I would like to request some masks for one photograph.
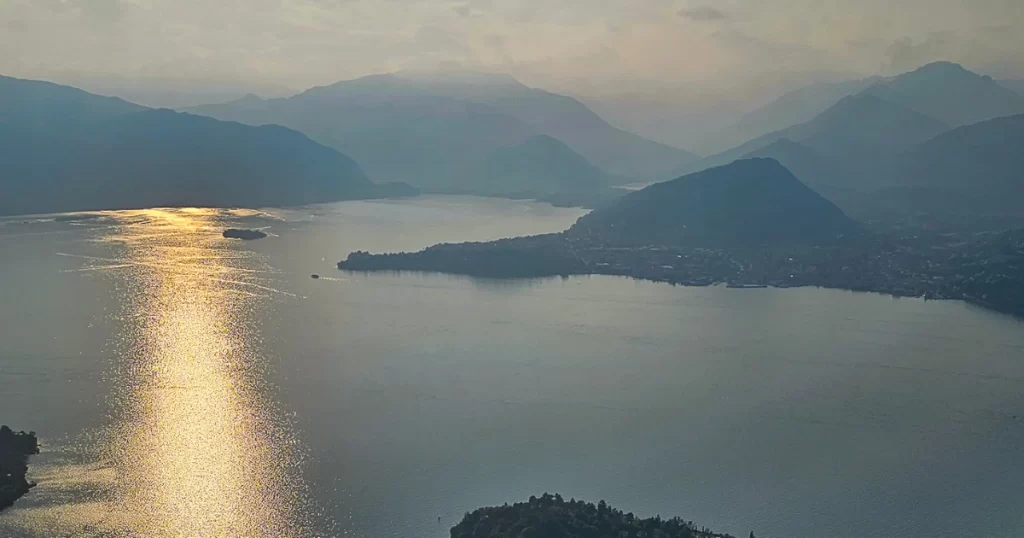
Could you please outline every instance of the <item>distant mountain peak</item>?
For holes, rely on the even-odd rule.
[[[252,102],[253,106],[210,106],[194,108],[195,112],[223,119],[256,125],[276,123],[305,132],[310,137],[353,156],[374,179],[409,181],[423,188],[448,191],[456,171],[475,164],[497,149],[518,144],[532,136],[543,134],[556,138],[595,166],[624,182],[663,177],[696,157],[682,150],[659,144],[612,127],[584,105],[573,98],[523,86],[510,75],[464,70],[432,72],[403,71],[364,77],[313,88],[293,97]]]
[[[937,61],[926,64],[907,72],[877,81],[875,85],[896,85],[910,83],[921,83],[941,85],[960,84],[985,84],[992,81],[991,77],[977,73],[958,63],[947,61]]]
[[[226,102],[200,106],[182,110],[189,113],[195,113],[202,116],[201,111],[205,107],[227,106],[239,109],[252,110],[256,110],[264,108],[269,101],[253,93],[247,93],[241,97]]]
[[[909,72],[879,82],[864,91],[888,101],[902,105],[939,120],[953,127],[975,123],[998,117],[1024,113],[1024,97],[998,84],[990,77],[978,74],[952,62],[934,62]]]
[[[511,87],[524,88],[525,86],[510,74],[466,69],[457,70],[402,70],[393,74],[397,77],[417,82],[461,84],[482,87]]]
[[[339,93],[351,90],[369,90],[382,87],[392,87],[403,82],[401,78],[392,73],[382,73],[369,75],[353,79],[348,79],[321,86],[316,86],[308,89],[296,96],[327,95],[325,94]]]
[[[934,70],[942,69],[945,70],[970,71],[962,65],[952,61],[944,60],[940,60],[925,64],[917,68],[915,71]]]
[[[382,89],[406,91],[427,91],[432,87],[456,86],[489,89],[511,88],[522,89],[527,88],[509,74],[467,70],[451,71],[402,70],[397,72],[373,74],[353,79],[343,80],[330,84],[311,88],[302,94],[325,94],[357,90],[375,90]]]
[[[949,61],[936,61],[922,66],[907,73],[904,75],[919,74],[917,75],[926,74],[961,75],[969,75],[977,77],[982,76],[969,70],[960,64]]]

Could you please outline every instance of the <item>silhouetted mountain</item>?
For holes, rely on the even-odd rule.
[[[295,90],[274,83],[237,80],[210,72],[191,78],[186,75],[155,72],[145,73],[137,72],[131,75],[72,73],[57,74],[54,81],[60,84],[77,88],[96,95],[118,97],[132,103],[151,108],[181,108],[229,101],[249,93],[270,97],[277,97],[294,94]]]
[[[1007,115],[1022,113],[1022,101],[1002,90],[1008,88],[1024,94],[1024,81],[1004,81],[994,82],[991,78],[974,73],[957,64],[946,62],[936,62],[895,77],[877,77],[829,83],[817,83],[787,93],[775,100],[743,116],[732,131],[747,135],[743,139],[748,140],[764,134],[808,121],[845,97],[865,92],[902,105],[944,122],[952,127]]]
[[[682,172],[691,172],[723,165],[767,147],[781,139],[789,139],[841,164],[874,161],[907,149],[918,143],[925,141],[949,129],[944,123],[902,106],[872,95],[862,94],[845,97],[810,121],[762,136],[725,152],[707,158],[684,168]]]
[[[553,194],[581,192],[594,192],[605,188],[618,180],[596,167],[559,140],[545,135],[538,135],[514,146],[494,150],[478,164],[471,167],[464,175],[464,181],[475,191],[492,195],[511,196],[542,197]]]
[[[453,76],[430,76],[406,74],[372,76],[313,89],[287,99],[275,99],[258,102],[250,99],[192,109],[195,113],[252,124],[276,123],[303,131],[314,139],[352,155],[374,179],[405,181],[427,189],[446,191],[457,188],[476,193],[473,188],[453,179],[497,149],[516,145],[542,133],[559,139],[606,171],[633,178],[675,168],[693,157],[689,154],[613,128],[574,99],[528,88],[510,77],[481,74]]]
[[[0,76],[0,122],[25,128],[46,128],[58,124],[87,121],[146,110],[146,107],[127,102],[119,98],[98,96],[75,88],[42,81],[26,80]]]
[[[898,76],[884,79],[867,79],[829,86],[809,87],[779,99],[784,105],[772,105],[754,114],[754,121],[773,121],[786,115],[772,111],[786,111],[788,102],[800,103],[802,95],[812,96],[812,104],[825,102],[836,94],[866,86],[860,93],[844,97],[811,120],[757,137],[739,146],[681,168],[678,173],[689,173],[725,164],[748,155],[769,155],[757,152],[782,138],[786,138],[837,162],[841,167],[851,172],[844,176],[851,182],[845,187],[852,193],[875,186],[878,168],[891,157],[957,126],[1024,112],[1024,98],[987,77],[976,74],[955,63],[937,62]]]
[[[739,137],[738,143],[809,121],[835,104],[845,97],[856,94],[879,81],[881,76],[855,80],[812,84],[786,93],[773,101],[742,116],[732,129],[730,134],[734,140]]]
[[[836,160],[826,156],[806,146],[785,138],[781,138],[768,145],[743,156],[742,159],[759,158],[769,158],[777,161],[794,174],[798,179],[809,187],[842,207],[841,200],[845,200],[850,194],[850,176],[845,167]]]
[[[957,128],[917,146],[896,158],[888,166],[884,176],[894,188],[882,193],[881,198],[897,207],[933,212],[964,213],[979,215],[1009,215],[1024,216],[1024,114],[995,119]]]
[[[686,162],[694,160],[696,156],[688,152],[643,138],[632,133],[613,127],[577,99],[526,86],[507,75],[471,73],[431,74],[399,73],[429,91],[488,105],[525,123],[540,133],[559,139],[594,164],[610,173],[634,179],[656,178]]]
[[[118,99],[95,96],[76,89],[32,81],[2,79],[0,95],[0,214],[163,206],[258,206],[289,205],[377,196],[394,188],[372,184],[354,161],[332,149],[316,144],[300,133],[279,126],[253,127],[165,110],[148,110]]]
[[[537,133],[524,123],[484,105],[429,93],[394,75],[378,75],[311,89],[293,97],[257,101],[250,98],[220,105],[197,107],[191,111],[220,119],[252,124],[278,124],[299,130],[315,140],[352,156],[375,180],[404,181],[422,188],[449,190],[460,185],[459,172],[497,148],[518,144]]]
[[[829,240],[853,231],[858,227],[838,207],[804,185],[774,159],[746,159],[667,182],[655,184],[630,194],[581,218],[568,232],[570,236],[599,237],[613,244],[646,245],[686,245],[718,248],[783,243],[810,243]]]
[[[1024,113],[1024,96],[1002,86],[989,77],[974,73],[957,64],[948,62],[937,62],[920,67],[915,70],[877,83],[868,88],[865,92],[902,105],[943,122],[952,127],[957,127],[999,117]]]

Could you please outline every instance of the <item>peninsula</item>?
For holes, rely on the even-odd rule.
[[[584,216],[566,232],[481,243],[440,244],[415,253],[385,254],[353,252],[337,267],[352,271],[427,271],[495,278],[522,278],[594,274],[624,276],[683,285],[704,286],[723,283],[739,287],[791,287],[812,286],[882,293],[900,296],[963,300],[1003,312],[1024,317],[1024,229],[995,232],[942,232],[913,227],[871,231],[846,217],[838,208],[806,187],[773,159],[750,159],[648,187]]]

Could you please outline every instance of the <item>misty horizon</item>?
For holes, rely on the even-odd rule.
[[[710,2],[675,0],[584,2],[547,4],[506,0],[350,2],[319,0],[208,5],[198,2],[161,3],[138,0],[57,0],[45,2],[10,1],[0,4],[0,17],[6,30],[0,33],[0,74],[53,81],[154,106],[182,107],[213,103],[253,92],[264,97],[284,97],[312,87],[402,70],[468,70],[510,74],[527,85],[580,98],[621,127],[647,130],[643,134],[677,145],[696,136],[687,125],[652,126],[661,108],[661,123],[697,123],[699,128],[714,128],[791,90],[814,83],[895,75],[934,61],[951,61],[997,79],[1024,79],[1024,37],[1008,22],[1024,18],[1024,4],[1011,0],[989,0],[971,3],[919,0],[894,4],[874,0],[856,3],[856,11],[844,12],[844,3],[789,0],[783,4],[745,0]]]
[[[893,76],[906,73],[898,71],[885,76],[880,72],[852,79],[833,74],[805,82],[800,79],[789,79],[772,92],[741,100],[735,100],[719,95],[720,102],[683,105],[659,98],[651,100],[642,95],[622,94],[599,97],[571,92],[564,94],[578,99],[615,127],[636,133],[651,140],[704,155],[715,152],[723,142],[706,142],[715,139],[716,135],[780,99],[819,85],[833,85]],[[416,68],[376,73],[303,88],[292,88],[279,85],[222,80],[193,80],[89,76],[73,75],[38,79],[45,81],[75,86],[99,95],[121,98],[133,103],[154,108],[186,109],[204,105],[228,103],[246,97],[254,96],[264,99],[277,99],[298,96],[310,90],[387,75],[413,79],[436,76],[468,84],[509,84],[558,93],[550,88],[531,85],[506,72],[447,65],[433,68]],[[1006,79],[998,81],[1010,89],[1024,90],[1024,80]],[[930,65],[956,62],[940,58],[924,64],[910,66],[906,72]],[[968,65],[966,69],[993,78],[983,71],[974,70]]]
[[[1024,186],[1024,0],[0,0],[0,515],[0,537],[221,538],[810,538],[1024,536]]]

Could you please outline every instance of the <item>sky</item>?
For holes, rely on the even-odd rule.
[[[636,95],[652,101],[693,102],[753,98],[810,81],[904,71],[933,60],[951,60],[1000,78],[1024,78],[1024,0],[171,0],[0,0],[0,74],[63,81],[78,79],[153,80],[223,87],[241,84],[275,94],[393,70],[459,67],[511,73],[528,84],[579,95],[602,96]]]

